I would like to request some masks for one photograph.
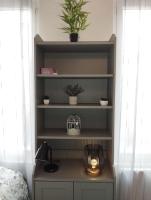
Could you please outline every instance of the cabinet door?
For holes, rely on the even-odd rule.
[[[96,183],[76,182],[74,185],[74,200],[113,200],[113,184],[111,183]]]
[[[73,183],[71,182],[42,182],[40,181],[35,183],[35,200],[73,200]]]

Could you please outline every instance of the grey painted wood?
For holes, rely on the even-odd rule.
[[[40,181],[42,182],[35,182],[35,200],[72,200],[73,198],[73,183],[71,182],[44,182]]]
[[[70,78],[68,79],[77,78],[84,78],[89,79],[87,78],[91,79],[104,78],[111,78],[115,75],[111,74],[65,74],[51,75],[37,74],[37,77],[40,78],[48,78],[52,79],[63,78]]]
[[[40,47],[39,49],[36,43],[35,52],[35,57],[36,61],[35,59],[36,70],[36,74],[40,73],[40,69],[43,65],[44,67],[44,55],[43,51],[41,51]]]
[[[57,159],[65,158],[66,160],[60,160],[58,164],[60,167],[58,173],[50,174],[44,172],[42,167],[36,166],[34,177],[35,186],[38,184],[35,192],[37,200],[40,200],[38,194],[42,195],[41,199],[47,200],[49,199],[58,200],[58,193],[56,189],[51,191],[44,186],[52,188],[55,186],[56,180],[59,184],[63,184],[59,181],[64,181],[68,184],[72,183],[76,180],[75,187],[77,190],[76,195],[83,193],[83,196],[74,196],[75,200],[87,200],[91,199],[96,200],[112,200],[114,177],[112,171],[113,157],[114,147],[113,143],[114,133],[114,106],[115,74],[115,38],[113,35],[109,42],[79,42],[75,43],[65,42],[45,42],[37,36],[35,46],[35,61],[36,97],[36,128],[37,132],[36,141],[37,145],[40,145],[42,141],[46,140],[53,147],[53,159],[59,158]],[[92,178],[85,174],[84,166],[82,161],[77,161],[76,158],[83,158],[83,147],[89,143],[98,143],[102,145],[105,151],[105,159],[109,161],[109,165],[106,166],[102,175],[96,178]],[[80,116],[82,123],[81,135],[75,138],[66,135],[66,121],[68,116],[73,113],[76,113]],[[78,106],[68,106],[68,96],[64,93],[64,89],[67,84],[73,84],[78,82],[86,91],[78,96]],[[55,67],[59,75],[49,76],[40,74],[40,67]],[[102,97],[109,97],[109,106],[102,108],[104,107],[99,106],[99,99]],[[49,95],[51,104],[47,106],[42,105],[42,97],[45,95]],[[63,200],[66,188],[65,187],[62,191]],[[73,198],[73,192],[71,198],[65,197],[66,200]],[[66,158],[74,158],[74,160],[69,160]],[[43,188],[39,194],[40,188]],[[47,185],[48,182],[52,184]]]
[[[110,140],[103,140],[87,139],[76,140],[70,139],[71,140],[65,139],[60,140],[56,139],[51,139],[46,141],[52,146],[52,148],[55,152],[53,156],[54,158],[56,155],[56,151],[60,151],[60,155],[59,158],[66,158],[67,151],[70,156],[71,154],[70,159],[77,158],[83,159],[84,157],[79,154],[79,152],[80,150],[83,154],[84,152],[83,150],[85,145],[93,143],[94,144],[98,144],[103,145],[104,149],[104,151],[108,151],[108,147]],[[75,152],[73,156],[72,155],[70,152],[74,151]],[[77,152],[77,156],[76,154]]]
[[[99,183],[85,182],[56,182],[36,181],[35,184],[35,200],[73,200],[71,199],[78,200],[113,200],[113,184],[111,183],[103,183],[97,182]],[[73,197],[74,195],[74,199]]]
[[[115,74],[112,85],[112,92],[113,102],[112,100],[113,104],[114,108],[113,107],[112,116],[112,126],[111,124],[112,130],[112,135],[113,139],[112,144],[112,159],[110,159],[111,165],[112,166],[113,161],[114,163],[114,127],[115,121],[114,123],[115,117],[115,88],[116,72],[116,38],[114,34],[113,37],[111,39],[114,44],[114,48],[112,48],[112,61],[113,73]]]
[[[113,50],[113,61],[112,59],[113,72],[115,75],[114,79],[113,80],[113,95],[112,93],[113,99],[113,103],[114,107],[112,115],[113,116],[112,119],[112,135],[113,139],[112,144],[112,159],[110,159],[111,165],[110,163],[111,167],[113,162],[114,162],[114,141],[113,143],[114,139],[114,131],[115,117],[114,118],[115,114],[115,88],[116,72],[116,39],[115,35],[113,35],[112,40],[114,44],[114,48],[112,48]],[[116,183],[115,170],[113,165],[114,179],[114,200],[116,199]]]
[[[107,79],[86,79],[80,78],[78,79],[46,79],[45,82],[45,88],[43,92],[44,93],[49,95],[51,100],[51,103],[68,103],[68,96],[64,91],[67,85],[73,85],[78,83],[84,90],[85,91],[78,95],[78,103],[99,103],[100,98],[103,97],[107,97]]]
[[[41,103],[41,100],[44,95],[45,87],[45,81],[42,79],[37,79],[36,84],[36,99],[38,104]]]
[[[78,99],[80,103],[94,103],[98,102],[101,97],[108,96],[110,99],[110,104],[112,104],[113,96],[112,89],[113,91],[112,83],[112,79],[114,79],[114,51],[115,51],[113,38],[108,42],[80,42],[76,43],[64,42],[43,42],[42,39],[37,36],[36,39],[37,40],[36,47],[36,52],[37,82],[37,100],[38,104],[40,103],[43,96],[48,94],[53,99],[51,99],[53,103],[67,103],[68,99],[63,90],[66,84],[73,83],[73,78],[81,84],[84,85],[85,92],[80,95]],[[57,112],[57,110],[61,109],[68,108],[72,109],[71,112],[78,112],[84,120],[83,119],[82,128],[104,128],[112,130],[112,123],[113,119],[112,114],[109,110],[104,112],[104,109],[109,109],[113,108],[109,106],[107,107],[79,105],[79,107],[59,105],[55,105],[45,106],[39,104],[38,108],[54,108],[53,111],[37,111],[38,119],[38,133],[39,133],[46,128],[54,128],[56,127],[65,128],[67,114],[71,114],[68,111],[62,110],[63,114]],[[55,67],[58,71],[59,75],[50,77],[51,76],[44,76],[39,74],[40,68],[44,66],[49,67]],[[91,108],[97,110],[103,109],[102,111],[94,114],[91,111],[91,116],[89,115],[89,111],[80,111],[76,108],[82,109],[86,109]],[[46,137],[37,139],[53,139],[46,136]],[[56,80],[57,77],[62,80]],[[61,136],[60,138],[64,139],[66,138]],[[85,136],[80,139],[86,139]],[[88,139],[92,139],[91,135]],[[102,137],[102,139],[106,139],[106,137]],[[96,119],[94,121],[90,119]],[[112,78],[111,80],[107,78]]]
[[[87,139],[96,140],[112,140],[111,132],[109,130],[101,129],[95,129],[81,130],[81,131],[80,135],[76,136],[71,136],[67,135],[67,130],[65,129],[42,129],[38,134],[37,139],[56,139],[56,140],[60,139],[69,140],[79,140],[84,139],[89,140]]]
[[[37,117],[36,115],[37,121],[37,136],[39,132],[44,129],[44,110],[40,109],[37,109],[37,113],[36,111]],[[36,139],[37,139],[37,138],[36,137]]]
[[[75,182],[74,185],[74,200],[113,200],[113,184],[111,183],[89,183],[85,182],[79,183],[80,182]]]
[[[94,109],[88,110],[90,109],[38,109],[40,110],[44,110],[45,114],[45,121],[44,127],[47,128],[57,128],[66,129],[67,118],[72,114],[75,113],[81,118],[81,130],[86,129],[106,129],[107,127],[107,123],[106,118],[107,114],[110,109],[97,109],[99,110]]]
[[[56,53],[63,52],[101,52],[99,51],[105,52],[110,50],[114,44],[115,43],[111,41],[107,41],[89,42],[78,42],[74,43],[68,42],[56,42],[42,41],[40,42],[41,41],[37,42],[37,46],[43,50],[43,51],[48,52],[58,52]]]
[[[75,46],[79,46],[79,48],[83,46],[85,46],[86,49],[83,50],[87,50],[87,49],[89,46],[90,44],[90,46],[99,47],[99,51],[101,50],[102,52],[103,47],[106,45],[110,47],[111,46],[114,44],[114,36],[115,38],[114,34],[113,34],[110,39],[109,41],[80,41],[76,42],[62,41],[43,41],[43,40],[39,35],[38,38],[39,36],[38,40],[36,35],[37,46],[38,45],[45,46],[49,45],[47,46],[52,46],[52,50],[54,50],[54,46],[57,46],[57,48],[60,48],[60,46],[64,46],[62,47],[67,46],[73,48],[75,48]],[[103,46],[102,48],[99,46]],[[107,47],[106,49],[108,49]]]
[[[67,104],[54,104],[44,105],[42,104],[37,106],[37,108],[51,109],[55,108],[55,109],[59,108],[57,109],[66,109],[64,108],[72,109],[70,108],[75,109],[112,109],[112,106],[108,105],[110,106],[102,106],[98,103],[99,104],[92,104],[84,103],[86,104],[82,103],[84,104],[71,105]]]
[[[84,161],[80,159],[64,159],[56,161],[57,165],[58,163],[59,169],[57,172],[53,173],[48,173],[43,170],[43,165],[39,166],[36,168],[34,180],[37,181],[77,181],[83,182],[81,181],[90,182],[105,182],[112,183],[113,181],[113,175],[107,164],[103,172],[100,176],[96,177],[92,177],[86,174],[85,170]]]
[[[89,53],[79,53],[73,52],[75,53],[46,53],[45,56],[45,66],[48,67],[54,67],[59,75],[68,74],[72,74],[79,75],[77,74],[83,75],[87,74],[91,75],[100,74],[107,74],[108,72],[108,53],[101,53],[103,52],[97,53],[93,52]]]

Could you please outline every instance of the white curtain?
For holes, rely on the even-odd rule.
[[[117,174],[117,199],[122,200],[151,200],[151,119],[151,64],[151,10],[151,0],[117,0],[116,4],[117,8],[116,24],[117,44],[117,66],[116,89],[116,95],[115,140],[115,166]]]
[[[31,188],[32,172],[34,161],[34,79],[33,56],[33,28],[32,24],[33,20],[32,9],[32,0],[0,0],[0,165],[9,167],[13,169],[20,170],[24,174],[28,181],[30,189]]]

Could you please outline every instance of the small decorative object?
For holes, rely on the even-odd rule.
[[[85,0],[64,0],[64,3],[62,5],[63,10],[62,11],[62,16],[60,16],[63,21],[68,25],[62,28],[63,29],[65,33],[69,33],[70,35],[70,41],[73,42],[77,42],[78,40],[78,35],[79,31],[84,30],[85,30],[88,25],[87,22],[87,18],[89,13],[85,11],[83,11],[83,6],[87,4],[87,1]]]
[[[104,162],[103,147],[101,145],[97,144],[90,144],[86,145],[84,149],[85,153],[85,169],[87,174],[91,176],[99,176],[101,174],[104,167]]]
[[[55,172],[57,171],[59,167],[58,166],[57,164],[53,163],[52,156],[52,148],[48,145],[46,141],[44,141],[40,146],[37,151],[36,155],[36,159],[42,162],[44,162],[45,166],[44,164],[44,169],[45,171],[50,173]]]
[[[52,67],[42,67],[41,70],[41,74],[46,75],[57,75],[57,74],[56,70]]]
[[[100,105],[105,106],[109,105],[108,104],[108,99],[106,98],[101,98],[100,103]]]
[[[72,105],[76,105],[77,103],[77,95],[83,92],[84,91],[82,87],[77,84],[73,85],[67,85],[65,89],[66,94],[69,95],[69,104]]]
[[[50,101],[49,96],[44,96],[43,101],[44,105],[49,105]]]
[[[71,136],[76,136],[80,134],[81,122],[80,117],[78,115],[74,114],[72,115],[70,115],[67,119],[67,134]]]

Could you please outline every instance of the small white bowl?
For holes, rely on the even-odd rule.
[[[108,100],[100,100],[100,105],[103,106],[107,106],[108,104]]]

